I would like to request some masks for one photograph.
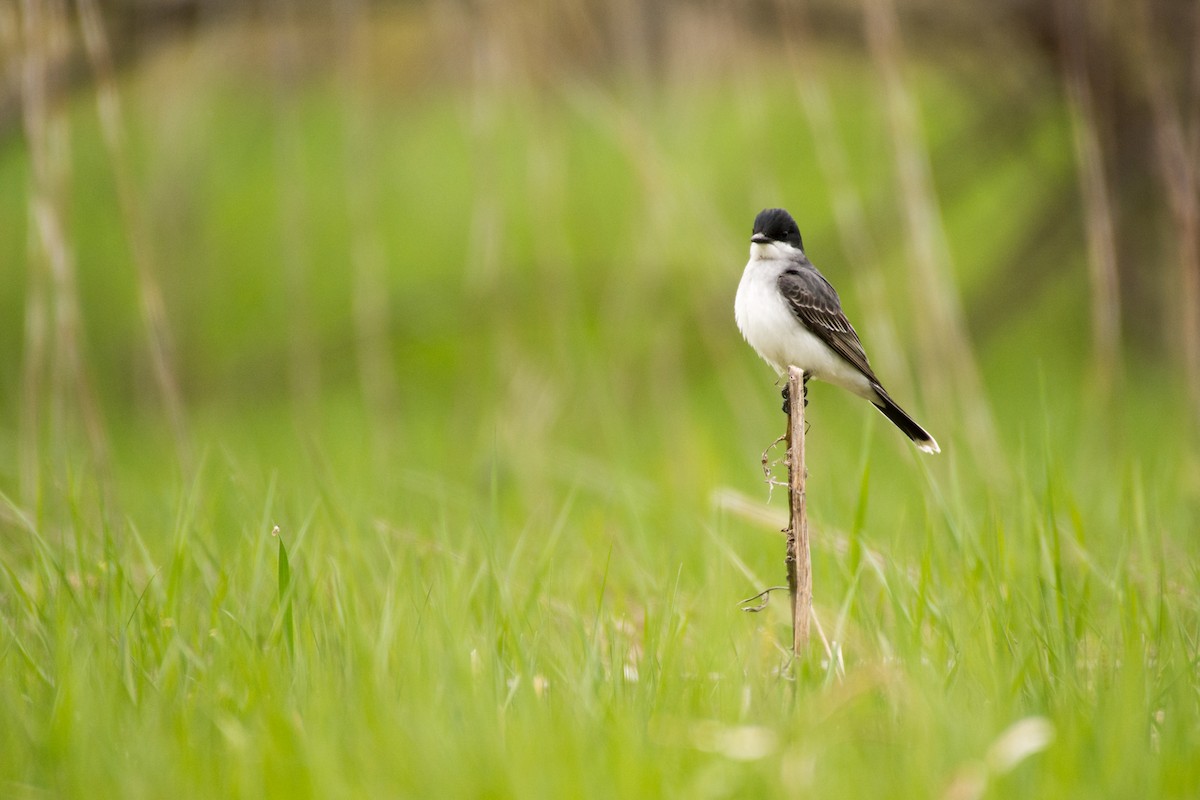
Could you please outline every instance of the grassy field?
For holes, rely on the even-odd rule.
[[[755,211],[779,203],[797,213],[810,255],[840,289],[854,321],[880,311],[842,250],[809,126],[793,87],[739,77],[640,93],[582,82],[552,91],[411,91],[352,107],[336,83],[316,80],[284,93],[221,71],[222,53],[198,50],[156,62],[122,84],[145,237],[162,285],[185,405],[187,454],[182,458],[153,386],[130,251],[131,233],[88,97],[72,103],[68,209],[85,329],[87,372],[99,398],[105,457],[90,452],[75,391],[46,377],[31,420],[21,400],[25,305],[36,260],[29,255],[29,153],[19,139],[0,144],[0,748],[0,797],[30,797],[1196,797],[1200,791],[1200,600],[1197,593],[1200,463],[1178,377],[1139,357],[1112,399],[1095,392],[1088,367],[1086,276],[1081,235],[1045,291],[979,345],[978,358],[1002,449],[982,459],[961,420],[864,332],[879,373],[943,445],[943,455],[925,459],[867,406],[823,385],[810,390],[809,493],[819,639],[809,660],[788,666],[786,601],[746,615],[737,601],[782,580],[784,494],[763,484],[758,454],[784,427],[772,376],[737,335],[731,308]],[[920,94],[958,283],[967,298],[1006,264],[1005,238],[1040,213],[1038,186],[1074,169],[1066,116],[1032,88],[1024,111],[1031,135],[997,141],[985,157],[960,154],[994,97],[941,75],[923,75]],[[918,314],[908,289],[902,218],[876,86],[867,71],[828,57],[835,116],[878,246],[886,305],[910,350]],[[359,323],[383,302],[383,333]]]

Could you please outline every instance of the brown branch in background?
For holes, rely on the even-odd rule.
[[[929,157],[923,142],[918,114],[902,73],[903,54],[898,21],[893,0],[864,0],[865,24],[869,51],[883,82],[887,115],[895,153],[895,162],[912,253],[912,292],[921,346],[921,376],[931,403],[939,404],[943,413],[957,412],[962,421],[980,466],[995,473],[1003,465],[996,428],[971,347],[956,287],[951,276],[944,229],[930,172]]]
[[[33,228],[31,261],[46,275],[31,279],[26,329],[31,338],[26,344],[21,439],[25,452],[21,455],[23,484],[26,503],[38,498],[43,460],[39,455],[42,421],[41,408],[50,407],[49,430],[59,455],[67,452],[68,406],[75,403],[99,481],[100,499],[107,511],[113,508],[109,450],[100,408],[83,359],[81,312],[76,279],[76,262],[66,226],[69,180],[67,109],[49,110],[46,85],[46,64],[62,56],[69,47],[67,11],[63,0],[22,0],[22,119],[30,155],[32,179],[30,206]],[[42,375],[47,355],[51,355],[49,404],[43,397]],[[47,323],[47,292],[53,315],[53,329]],[[53,354],[48,353],[51,334],[53,338]]]
[[[154,377],[172,430],[181,467],[185,473],[190,472],[192,459],[183,401],[176,369],[173,344],[158,276],[157,260],[153,253],[144,213],[129,162],[121,108],[110,47],[96,0],[76,0],[86,52],[94,75],[101,132],[112,169],[125,231],[128,236],[137,278],[140,306]]]
[[[1115,382],[1120,380],[1120,363],[1121,309],[1117,259],[1117,245],[1111,195],[1089,76],[1087,43],[1094,40],[1088,33],[1088,10],[1091,4],[1068,0],[1055,0],[1055,10],[1065,53],[1062,75],[1071,116],[1080,190],[1083,199],[1090,285],[1093,350],[1098,390],[1102,398],[1109,398]]]
[[[804,372],[796,366],[790,366],[787,375],[790,406],[787,429],[788,448],[787,453],[789,497],[789,526],[787,530],[786,568],[791,605],[793,632],[793,656],[801,656],[807,652],[812,606],[812,582],[809,537],[806,513],[805,402]]]
[[[1195,420],[1200,424],[1200,170],[1194,157],[1189,157],[1188,136],[1181,111],[1173,98],[1168,76],[1164,72],[1162,53],[1156,52],[1151,3],[1143,1],[1137,4],[1136,47],[1138,62],[1144,78],[1149,98],[1161,179],[1165,185],[1177,246],[1177,271],[1175,292],[1170,293],[1177,296],[1183,364]],[[1200,19],[1196,20],[1193,42],[1193,80],[1200,81]],[[1200,126],[1198,113],[1194,107],[1190,112],[1193,127]],[[1200,5],[1193,11],[1200,17]],[[1193,136],[1200,136],[1194,129]]]
[[[352,243],[351,260],[354,269],[353,318],[356,334],[359,381],[365,404],[374,419],[374,425],[386,429],[394,428],[399,392],[390,344],[389,327],[390,311],[388,278],[384,246],[378,230],[376,167],[379,155],[371,134],[374,127],[371,112],[370,32],[366,4],[361,0],[336,0],[334,7],[335,20],[342,58],[345,95],[345,185]],[[392,441],[392,436],[374,438],[377,443]]]

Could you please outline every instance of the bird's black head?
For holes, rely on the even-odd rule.
[[[800,232],[797,225],[791,215],[784,209],[775,208],[762,210],[755,218],[752,234],[752,242],[760,243],[773,242],[784,242],[803,251],[803,246]]]

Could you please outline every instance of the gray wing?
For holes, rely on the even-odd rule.
[[[792,312],[805,327],[864,375],[873,383],[878,384],[856,332],[842,311],[838,295],[833,288],[815,268],[807,265],[787,268],[778,278],[778,288],[790,307]]]

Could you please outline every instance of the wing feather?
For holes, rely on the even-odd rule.
[[[798,320],[817,337],[874,383],[878,383],[856,332],[842,311],[839,297],[833,288],[815,268],[806,264],[786,269],[778,278],[778,288]]]

